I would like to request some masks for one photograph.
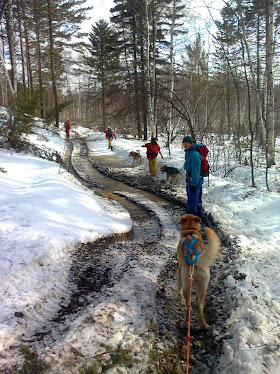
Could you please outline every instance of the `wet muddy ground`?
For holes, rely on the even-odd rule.
[[[55,318],[46,326],[42,326],[42,332],[37,334],[32,341],[38,352],[55,348],[58,341],[63,341],[63,334],[69,329],[69,322],[81,317],[89,304],[94,309],[114,287],[131,272],[131,263],[139,264],[156,254],[162,241],[163,225],[154,212],[114,192],[118,191],[139,194],[162,208],[168,215],[173,224],[177,227],[181,216],[186,213],[186,198],[177,194],[175,189],[163,187],[161,181],[143,176],[131,177],[127,171],[127,164],[123,169],[123,160],[110,155],[106,158],[88,154],[87,144],[77,141],[69,144],[64,161],[65,166],[87,187],[103,198],[118,202],[129,212],[133,221],[133,228],[129,234],[101,239],[94,243],[82,243],[72,255],[72,264],[69,274],[69,298],[61,303],[61,307]],[[67,369],[56,370],[54,365],[45,372],[66,374],[75,373],[123,373],[136,374],[161,373],[180,374],[186,372],[186,344],[187,330],[182,327],[185,318],[186,308],[177,297],[177,279],[176,244],[173,253],[160,271],[156,281],[156,294],[153,307],[153,316],[147,336],[140,338],[148,340],[149,349],[141,356],[142,362],[119,363],[112,369],[112,356],[104,355],[98,359],[99,370],[87,369],[91,361],[78,355],[67,365],[68,355],[65,359]],[[211,328],[206,331],[200,329],[198,325],[194,297],[192,314],[191,335],[195,338],[191,344],[190,363],[190,374],[218,374],[217,368],[224,338],[228,337],[225,322],[229,315],[228,296],[224,293],[223,282],[230,269],[231,261],[235,258],[236,248],[232,245],[219,227],[210,216],[205,216],[204,224],[213,227],[218,233],[223,243],[222,253],[211,268],[211,279],[205,303],[205,313],[206,319]],[[111,321],[107,321],[108,326],[109,330]],[[75,369],[75,365],[84,369]],[[236,273],[233,277],[240,277]]]
[[[80,157],[75,158],[75,169],[79,176],[89,188],[106,198],[115,199],[129,211],[133,220],[133,231],[130,238],[123,240],[119,238],[102,239],[93,253],[91,249],[91,244],[84,244],[73,257],[73,263],[70,275],[73,287],[71,303],[62,308],[55,322],[61,321],[70,314],[77,313],[94,299],[98,302],[98,294],[109,288],[122,277],[127,270],[131,257],[135,256],[135,252],[131,252],[131,247],[136,247],[139,251],[147,253],[152,250],[161,235],[160,223],[154,218],[152,213],[120,196],[116,196],[113,192],[116,190],[141,193],[166,209],[174,222],[177,226],[181,216],[186,212],[186,199],[176,195],[176,191],[163,189],[161,184],[145,177],[133,178],[121,169],[122,160],[110,156],[110,161],[88,155],[86,145],[82,145]],[[208,331],[201,330],[197,323],[195,307],[193,308],[191,333],[195,340],[191,343],[190,366],[190,373],[217,373],[216,369],[219,357],[221,353],[223,339],[227,335],[225,322],[228,317],[228,302],[223,287],[223,282],[231,261],[234,257],[234,251],[227,238],[212,220],[209,215],[205,219],[207,225],[216,228],[224,244],[222,253],[211,269],[211,280],[205,304],[205,312],[206,318],[211,327]],[[157,326],[153,332],[153,350],[155,357],[147,369],[134,372],[149,373],[184,373],[186,369],[185,365],[186,351],[185,353],[187,331],[182,326],[185,315],[185,307],[176,299],[176,275],[177,267],[175,255],[166,264],[158,278],[159,287],[156,299]],[[108,260],[106,253],[113,251],[122,255],[122,259],[116,267],[116,262]],[[135,373],[126,369],[128,373]],[[110,164],[110,169],[106,165]]]

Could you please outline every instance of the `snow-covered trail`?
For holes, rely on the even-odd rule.
[[[134,239],[128,242],[116,243],[106,246],[100,251],[93,244],[91,258],[87,257],[86,267],[80,262],[81,271],[86,273],[88,278],[93,278],[88,283],[94,288],[84,299],[85,307],[66,317],[64,321],[39,343],[39,349],[41,358],[50,365],[48,373],[64,372],[74,373],[86,363],[89,364],[89,357],[96,363],[95,357],[107,350],[115,351],[120,348],[129,352],[130,358],[129,362],[118,366],[122,373],[157,372],[156,363],[150,363],[150,353],[158,344],[158,335],[162,336],[160,342],[162,353],[174,350],[174,344],[184,345],[185,332],[181,332],[179,327],[184,319],[185,307],[180,304],[177,298],[176,279],[176,262],[175,255],[179,234],[177,229],[180,216],[184,213],[184,208],[159,205],[142,195],[116,190],[115,194],[123,196],[150,212],[150,220],[140,220],[134,229]],[[163,361],[165,366],[174,365],[184,372],[184,350],[175,351],[171,360],[167,358]],[[204,358],[203,363],[195,359],[196,367],[209,372],[215,364],[212,352],[207,352],[208,358]],[[220,321],[226,318],[226,312],[221,313],[217,321],[217,312],[212,312],[212,323],[218,338],[223,334]],[[211,333],[202,333],[195,327],[197,339],[195,351],[199,351],[199,340],[210,341]],[[106,272],[106,282],[96,291],[95,274],[101,274]],[[106,354],[98,364],[103,367],[112,363],[114,355]],[[85,164],[76,162],[76,170],[82,178],[88,182],[88,175],[80,168]],[[219,310],[219,304],[225,307],[225,303],[219,303],[224,295],[220,295],[220,299],[214,302]],[[91,264],[98,260],[98,269]],[[222,275],[217,273],[217,278]],[[156,334],[155,329],[160,330]]]
[[[109,336],[112,351],[117,352],[122,343],[127,344],[130,330],[125,326],[120,340],[115,333],[111,335],[112,323],[120,323],[111,316],[105,318],[108,309],[115,301],[114,296],[122,297],[118,306],[124,307],[128,303],[117,285],[134,287],[139,290],[134,298],[134,291],[129,290],[128,295],[138,304],[138,297],[145,299],[143,290],[138,289],[145,266],[142,261],[149,263],[149,257],[159,250],[157,246],[166,220],[171,221],[177,227],[179,219],[183,213],[186,199],[183,181],[176,189],[170,189],[160,177],[150,181],[144,166],[131,168],[128,151],[138,143],[119,138],[114,152],[106,155],[104,134],[92,134],[91,138],[94,148],[91,152],[91,157],[105,160],[100,170],[116,180],[139,187],[171,200],[175,206],[158,205],[165,211],[162,215],[152,211],[143,213],[144,220],[134,224],[137,240],[119,243],[110,240],[101,248],[95,243],[92,249],[89,245],[67,248],[62,240],[61,247],[66,254],[60,263],[61,267],[49,268],[56,263],[46,264],[45,258],[33,267],[26,267],[21,260],[21,269],[28,269],[28,277],[21,277],[19,286],[30,285],[30,294],[35,285],[30,274],[35,271],[46,276],[33,278],[39,285],[46,284],[41,293],[35,292],[30,300],[29,308],[47,293],[47,302],[37,302],[35,312],[40,316],[38,320],[30,313],[24,314],[27,309],[25,303],[12,317],[13,327],[20,335],[3,330],[5,343],[20,336],[25,344],[35,348],[47,361],[60,369],[60,365],[67,365],[73,371],[97,361],[96,357],[85,355],[73,347],[67,350],[67,337],[75,336],[72,328],[76,329],[75,342],[83,348],[92,331],[100,340],[104,355],[100,364],[104,368],[114,363],[114,354],[104,342]],[[244,187],[213,177],[210,188],[205,187],[205,206],[219,221],[214,227],[224,239],[223,231],[229,232],[231,241],[224,240],[228,243],[211,270],[212,276],[205,307],[205,315],[212,329],[207,335],[198,330],[194,308],[192,328],[195,339],[192,345],[191,364],[195,371],[206,373],[240,374],[243,370],[251,374],[257,374],[267,367],[271,373],[277,373],[279,339],[277,334],[278,328],[279,304],[275,298],[279,284],[272,275],[278,264],[269,258],[277,258],[278,235],[273,224],[266,227],[263,223],[270,221],[268,216],[271,212],[277,224],[277,197],[272,194],[260,195],[258,190],[251,191]],[[145,344],[142,352],[125,351],[128,355],[128,361],[111,366],[110,372],[121,372],[134,373],[141,365],[136,361],[140,357],[151,372],[159,373],[159,363],[178,365],[182,368],[184,364],[185,331],[179,329],[184,318],[185,308],[176,300],[176,260],[174,255],[166,259],[162,257],[165,262],[157,278],[151,281],[153,287],[150,293],[153,300],[148,302],[148,317],[150,313],[149,304],[153,305],[153,320],[145,325],[151,327],[140,335],[145,335],[144,344],[150,340],[148,351]],[[120,227],[114,220],[125,216],[125,212],[110,199],[113,195],[118,199],[135,198],[138,202],[135,206],[141,203],[142,197],[137,199],[133,190],[125,198],[113,192],[122,191],[113,180],[111,189],[101,206],[107,207],[97,225],[99,234],[103,229],[103,225],[107,225],[107,231]],[[96,311],[100,303],[104,303],[103,318],[98,326],[101,333],[94,331],[95,320],[90,314],[88,326],[89,334],[79,340],[79,323],[90,308]],[[275,239],[275,251],[264,255],[269,255],[266,267],[261,262],[263,253],[258,245],[265,231],[272,232]],[[80,215],[86,205],[92,205],[88,200],[85,206],[84,199],[89,190],[84,188],[83,198],[76,199],[74,205],[82,203],[84,207],[70,217],[71,226],[80,222]],[[85,223],[75,228],[87,235],[96,235],[91,221],[85,218]],[[108,165],[107,155],[112,162],[115,154],[124,158],[123,166],[114,168]],[[71,189],[72,194],[80,193],[80,185],[62,169],[61,179],[72,179],[75,187]],[[130,326],[142,321],[143,316],[138,317],[136,304],[128,322]],[[91,177],[85,185],[105,191],[106,186]],[[133,277],[126,273],[131,269],[141,268],[136,285],[132,285]],[[73,211],[64,196],[56,199],[56,204],[68,206],[64,214]],[[27,214],[20,223],[21,228],[16,234],[30,230],[30,223],[25,225]],[[16,289],[4,288],[3,298],[7,299],[6,295],[18,296]],[[6,350],[3,361],[19,360]],[[262,206],[271,198],[271,207],[264,215]],[[9,272],[10,262],[3,259],[0,264]],[[255,207],[253,211],[245,211],[244,202]],[[53,200],[62,189],[58,188],[51,193]],[[12,218],[15,209],[12,203],[8,211]],[[73,282],[73,277],[79,273],[79,283]],[[206,219],[211,226],[213,222],[206,213]],[[86,288],[94,287],[87,293],[83,292],[86,283]],[[153,363],[147,360],[156,352]],[[58,233],[54,232],[52,238],[55,243]],[[136,338],[137,330],[132,328],[134,336],[131,341]],[[52,350],[56,343],[60,353]],[[75,306],[73,302],[74,296],[79,299]],[[122,326],[126,317],[120,316]],[[48,170],[46,180],[50,179],[50,170]],[[106,220],[107,215],[111,221],[109,226]],[[179,150],[178,163],[182,162]],[[115,292],[113,296],[109,293],[110,288]],[[59,181],[61,187],[68,183]],[[49,306],[40,314],[44,305]],[[15,231],[11,231],[11,243]],[[174,250],[178,244],[174,238]],[[129,283],[122,282],[127,276]],[[56,137],[52,135],[51,140],[57,141]],[[41,184],[36,183],[36,188],[41,188]],[[15,343],[13,349],[19,353]],[[113,310],[113,317],[119,310]],[[70,230],[67,239],[72,236]],[[233,244],[237,238],[237,246]],[[139,305],[144,305],[140,299]]]

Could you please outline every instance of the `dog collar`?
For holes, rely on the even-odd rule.
[[[197,251],[194,247],[194,243],[199,242],[195,237],[190,235],[190,236],[192,239],[191,243],[187,242],[187,238],[186,236],[182,245],[182,253],[184,250],[184,246],[187,246],[187,250],[185,258],[184,258],[186,262],[190,265],[192,265],[197,261],[198,257],[202,252]],[[189,256],[191,249],[195,255],[194,259],[192,260],[190,260]]]

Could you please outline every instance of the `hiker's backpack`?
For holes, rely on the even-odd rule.
[[[201,168],[200,175],[203,177],[209,176],[209,172],[210,168],[208,160],[206,158],[209,152],[208,148],[204,145],[199,145],[201,146],[198,146],[192,150],[191,151],[191,152],[196,150],[200,153],[201,157]]]
[[[113,135],[111,130],[109,129],[107,134],[108,136],[108,138],[113,138]]]

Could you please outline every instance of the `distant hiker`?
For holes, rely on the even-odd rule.
[[[66,120],[65,124],[64,125],[67,139],[68,137],[69,139],[70,132],[70,128],[71,128],[69,120]]]
[[[187,202],[187,214],[192,214],[198,216],[202,219],[202,189],[203,179],[204,173],[202,173],[202,157],[200,148],[207,148],[202,144],[195,143],[190,136],[185,136],[182,141],[185,152],[185,159],[184,168],[186,171],[186,180]],[[207,160],[205,160],[207,163],[208,164]]]
[[[164,158],[160,150],[160,146],[158,144],[156,140],[156,138],[152,137],[150,143],[147,143],[144,145],[141,146],[147,148],[147,157],[149,161],[149,171],[152,176],[156,176],[157,168],[156,159],[158,155],[158,152],[161,156],[163,160]]]
[[[109,127],[108,128],[106,132],[106,137],[108,140],[108,149],[111,149],[113,152],[113,148],[112,143],[114,137],[116,140],[116,136],[113,130]]]

